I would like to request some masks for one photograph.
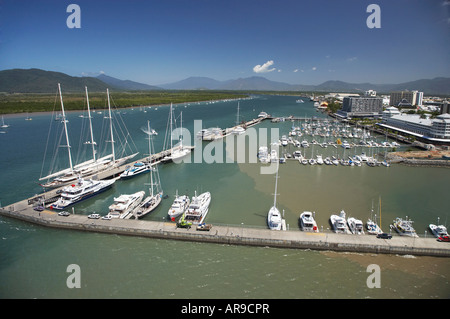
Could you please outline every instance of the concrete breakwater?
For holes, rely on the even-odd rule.
[[[73,230],[145,237],[221,244],[300,249],[325,250],[344,252],[387,254],[450,257],[450,246],[446,243],[437,242],[435,238],[413,238],[401,236],[393,236],[391,240],[380,239],[370,235],[350,235],[331,233],[310,233],[297,230],[281,231],[234,226],[214,226],[208,231],[197,231],[194,227],[190,229],[182,228],[177,228],[175,223],[162,221],[130,220],[115,219],[111,220],[90,219],[85,215],[75,214],[65,217],[48,210],[37,212],[25,200],[0,209],[0,215],[18,219],[47,227]]]

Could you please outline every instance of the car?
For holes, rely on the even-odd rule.
[[[391,239],[392,237],[392,235],[390,234],[384,233],[380,233],[382,234],[378,234],[377,237],[377,238],[386,239]]]
[[[440,236],[437,240],[437,241],[442,242],[450,242],[450,238],[447,234],[446,236]]]
[[[100,217],[100,215],[95,213],[91,213],[93,214],[88,215],[88,218],[93,219],[99,219]]]
[[[60,216],[65,216],[66,217],[70,215],[70,213],[66,211],[62,211],[57,214]]]
[[[35,211],[40,211],[38,212],[45,210],[45,207],[40,205],[38,206],[37,206],[33,208]]]
[[[110,220],[113,218],[109,215],[104,215],[106,216],[102,216],[101,219],[104,220]]]

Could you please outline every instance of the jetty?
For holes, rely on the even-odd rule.
[[[32,204],[26,199],[19,202],[0,208],[0,215],[47,227],[79,231],[85,231],[121,235],[126,235],[153,238],[235,245],[242,245],[281,248],[304,249],[365,253],[411,255],[422,256],[450,257],[450,247],[447,243],[437,242],[435,238],[414,238],[402,236],[395,236],[391,239],[379,239],[372,235],[350,235],[325,232],[313,233],[296,230],[286,230],[278,231],[248,227],[213,225],[209,231],[199,231],[187,228],[178,228],[174,222],[127,219],[114,219],[110,220],[96,219],[90,219],[86,213],[71,213],[66,216],[61,216],[50,210],[35,211]]]

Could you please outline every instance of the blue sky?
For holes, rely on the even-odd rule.
[[[177,81],[190,76],[205,76],[220,80],[224,80],[253,76],[263,76],[271,80],[297,84],[319,84],[328,80],[339,80],[356,83],[398,83],[425,78],[450,75],[450,0],[258,0],[142,0],[120,1],[43,0],[39,1],[0,0],[0,69],[23,68],[38,68],[66,73],[73,76],[105,74],[116,77],[155,85]],[[81,29],[71,29],[66,26],[67,6],[72,3],[79,4],[81,11]],[[381,11],[381,28],[367,28],[367,6],[372,3],[378,4]]]

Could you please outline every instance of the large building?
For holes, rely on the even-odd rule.
[[[384,127],[402,132],[421,138],[431,143],[439,143],[450,144],[450,114],[446,113],[440,115],[433,119],[427,117],[423,118],[421,115],[415,114],[410,115],[401,113],[394,107],[389,107],[383,113],[383,119],[382,123],[378,123],[378,125]]]
[[[380,116],[383,108],[383,98],[365,96],[363,97],[344,97],[342,107],[337,113],[338,116],[346,118],[359,117],[376,117]]]
[[[405,106],[410,104],[412,106],[422,106],[423,102],[423,92],[415,91],[399,91],[397,92],[391,92],[390,97],[390,105],[396,107],[401,106]]]

